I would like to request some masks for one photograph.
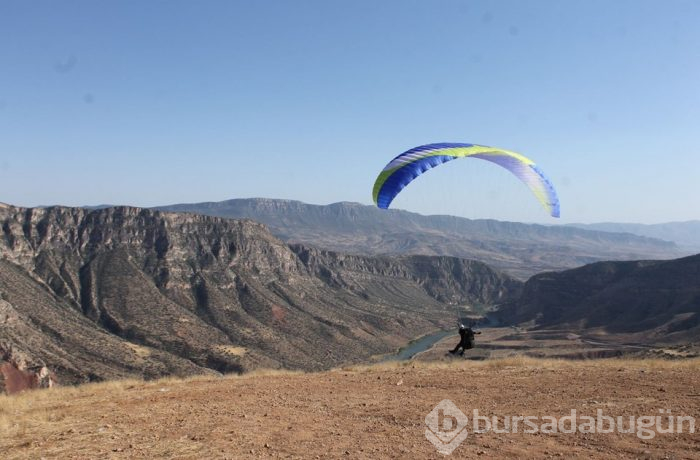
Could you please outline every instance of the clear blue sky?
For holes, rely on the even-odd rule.
[[[256,196],[293,199],[322,204],[345,200],[371,204],[371,187],[378,172],[392,158],[412,146],[435,142],[473,142],[516,150],[534,159],[558,187],[564,222],[659,222],[700,218],[700,1],[261,1],[4,1],[0,2],[0,201],[27,206],[46,204],[83,205],[105,203],[146,206]],[[418,179],[398,197],[393,206],[426,214],[441,213],[468,217],[555,223],[518,180],[488,162],[463,159],[438,168]]]

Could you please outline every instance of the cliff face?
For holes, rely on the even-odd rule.
[[[667,241],[630,234],[586,230],[567,226],[544,226],[492,220],[474,220],[451,216],[426,216],[399,210],[384,210],[355,203],[336,203],[328,205],[312,205],[296,201],[267,199],[234,199],[229,201],[162,206],[161,210],[192,213],[231,218],[249,218],[267,225],[273,234],[288,242],[294,242],[341,252],[371,255],[384,254],[413,254],[449,256],[477,260],[524,280],[537,273],[571,268],[602,260],[668,259],[690,254]]]
[[[133,375],[151,377],[169,374],[241,371],[257,367],[326,368],[391,350],[408,339],[455,320],[453,304],[489,304],[507,300],[517,293],[520,283],[497,273],[482,264],[445,257],[374,258],[344,255],[287,245],[271,235],[265,226],[251,221],[169,213],[125,207],[90,210],[62,207],[27,209],[8,206],[0,209],[0,341],[54,371],[60,379],[71,382]]]
[[[603,262],[557,273],[544,273],[533,277],[524,285],[522,295],[519,299],[506,305],[499,315],[511,322],[535,320],[536,324],[543,327],[564,326],[580,329],[601,328],[610,333],[643,333],[650,340],[683,341],[687,340],[696,341],[700,332],[700,255],[668,261]]]
[[[302,245],[290,245],[291,249],[295,252],[312,274],[344,289],[368,289],[367,281],[371,282],[372,278],[398,279],[417,284],[432,297],[443,303],[454,305],[463,304],[482,304],[495,305],[514,298],[519,294],[522,283],[498,272],[481,262],[450,257],[420,256],[370,256],[350,255],[306,247]]]

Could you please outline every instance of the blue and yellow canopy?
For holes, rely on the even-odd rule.
[[[379,208],[387,209],[395,197],[413,180],[430,169],[439,165],[458,158],[478,158],[492,162],[507,169],[526,185],[552,217],[560,217],[559,201],[554,187],[541,170],[533,161],[520,154],[511,151],[480,145],[464,143],[437,143],[416,147],[405,152],[393,159],[380,173],[373,188],[373,199]]]

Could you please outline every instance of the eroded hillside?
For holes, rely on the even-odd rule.
[[[527,281],[520,297],[502,308],[498,315],[509,322],[531,321],[538,327],[560,327],[578,330],[598,330],[605,334],[623,334],[634,337],[642,343],[698,341],[700,330],[700,254],[675,260],[663,261],[601,262],[566,271],[539,274]]]
[[[234,372],[258,368],[323,369],[390,351],[414,337],[454,322],[453,304],[505,302],[519,291],[520,283],[479,263],[443,257],[372,258],[347,256],[288,245],[271,235],[265,226],[252,222],[124,207],[91,210],[61,207],[26,209],[6,206],[0,210],[2,237],[0,244],[0,344],[5,360],[44,364],[65,383],[127,376],[154,377],[168,374],[183,375],[213,371]]]

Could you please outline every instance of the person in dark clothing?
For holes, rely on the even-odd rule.
[[[475,340],[475,334],[479,334],[482,332],[474,332],[471,328],[464,325],[460,324],[459,330],[460,338],[461,338],[459,344],[453,349],[448,352],[455,355],[461,348],[460,356],[463,356],[465,350],[474,348]]]

